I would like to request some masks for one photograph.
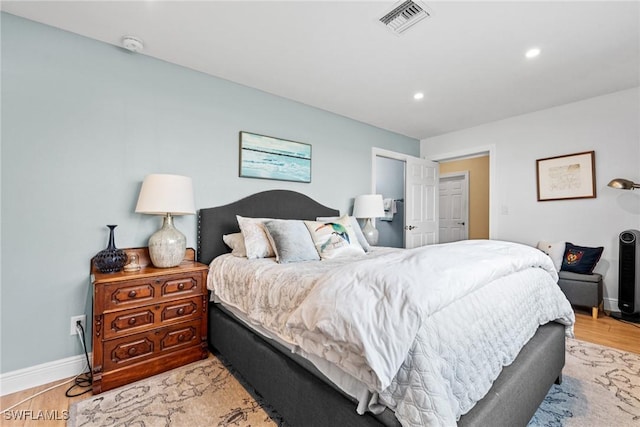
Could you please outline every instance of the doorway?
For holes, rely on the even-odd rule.
[[[381,246],[404,248],[404,216],[405,212],[404,205],[406,165],[405,161],[387,157],[375,156],[376,170],[375,186],[374,193],[381,194],[383,198],[386,216],[378,219],[376,222],[376,227],[379,233],[379,240],[378,245]]]
[[[446,243],[468,239],[469,209],[469,171],[464,171],[445,174],[440,174],[439,187],[439,243]]]
[[[376,227],[379,232],[379,245],[409,248],[430,244],[438,243],[438,187],[439,167],[438,163],[401,153],[394,152],[377,148],[372,148],[372,193],[381,194],[386,205],[386,218],[376,220]]]
[[[461,174],[466,171],[468,175],[468,219],[465,221],[460,220],[459,222],[464,222],[467,227],[467,239],[489,239],[493,231],[491,227],[491,180],[494,174],[492,158],[489,153],[485,152],[474,155],[452,159],[444,159],[440,160],[440,166],[441,176],[445,177],[451,174]],[[445,242],[442,238],[440,242]]]

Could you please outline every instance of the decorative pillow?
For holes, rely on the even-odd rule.
[[[246,250],[246,256],[250,259],[272,257],[276,256],[267,236],[263,222],[271,218],[249,218],[236,215],[237,220],[241,231],[244,238],[244,242]]]
[[[274,249],[276,257],[276,261],[280,263],[288,263],[315,260],[320,260],[320,258],[310,234],[305,224],[302,220],[285,220],[273,219],[264,222],[268,237]]]
[[[562,264],[561,270],[571,272],[582,274],[591,274],[593,271],[602,254],[604,247],[598,247],[594,248],[577,246],[567,242]]]
[[[537,245],[537,248],[549,256],[552,260],[555,267],[557,271],[560,271],[562,264],[566,245],[564,241],[560,242],[552,243],[544,241],[540,241]]]
[[[316,249],[321,259],[329,259],[339,257],[360,255],[365,253],[358,241],[348,216],[345,215],[337,220],[328,222],[310,221],[304,221],[314,243]]]
[[[366,239],[358,222],[356,218],[352,216],[349,216],[350,222],[354,231],[358,241],[361,246],[365,252],[369,252],[371,249],[371,247]],[[334,221],[339,219],[341,217],[317,217],[316,220],[322,222],[329,222]]]
[[[232,249],[232,255],[239,257],[246,257],[246,250],[244,242],[244,236],[240,232],[224,235],[223,236],[223,240],[226,245]]]

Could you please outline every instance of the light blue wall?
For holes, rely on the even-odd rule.
[[[79,343],[69,335],[70,316],[90,312],[89,259],[107,245],[107,224],[118,224],[115,244],[119,247],[145,246],[148,236],[161,225],[158,218],[133,213],[142,178],[148,173],[176,173],[193,177],[197,208],[224,204],[264,189],[285,188],[303,192],[324,204],[347,211],[354,196],[370,191],[372,146],[418,156],[419,141],[236,84],[43,25],[2,13],[2,160],[1,373],[81,354]],[[312,184],[305,184],[238,178],[238,132],[242,130],[313,144]],[[196,218],[192,216],[176,218],[176,226],[187,235],[189,247],[196,247]]]

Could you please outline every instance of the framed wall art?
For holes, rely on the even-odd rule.
[[[589,151],[580,153],[558,156],[536,160],[537,192],[537,201],[545,201],[590,198],[596,198],[595,165],[595,151]]]
[[[239,177],[245,177],[311,183],[311,145],[247,132],[240,131],[240,160]]]

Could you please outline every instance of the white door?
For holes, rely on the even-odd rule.
[[[441,175],[439,181],[439,243],[445,243],[468,239],[468,186],[469,184],[468,171],[465,172],[446,174]]]
[[[408,157],[406,161],[405,210],[405,232],[404,240],[406,248],[411,248],[438,243],[439,239],[438,234],[439,230],[438,225],[439,213],[438,204],[439,200],[438,193],[438,182],[439,168],[438,163],[418,158]]]

